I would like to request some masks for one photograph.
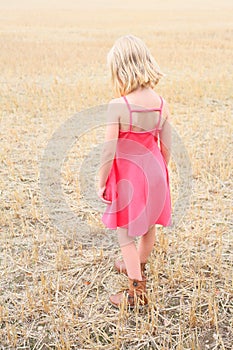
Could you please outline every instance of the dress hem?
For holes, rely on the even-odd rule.
[[[139,237],[145,235],[148,231],[150,226],[157,225],[159,225],[165,227],[171,227],[172,225],[171,219],[167,224],[156,222],[157,223],[153,223],[148,226],[148,230],[146,232],[134,235],[127,234],[130,236],[128,237]],[[103,222],[106,228],[112,230],[117,230],[117,228],[123,228],[128,229],[128,227],[126,226],[108,226]]]

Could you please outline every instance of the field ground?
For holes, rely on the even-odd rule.
[[[1,237],[0,254],[0,349],[153,349],[232,350],[233,338],[232,198],[233,70],[232,60],[233,44],[233,1],[164,1],[159,4],[155,1],[84,1],[20,1],[0,1],[0,111],[1,115],[0,180],[1,205],[0,228]],[[168,229],[158,228],[156,245],[147,267],[148,280],[149,306],[143,312],[112,309],[108,302],[109,295],[127,284],[126,278],[114,272],[113,261],[120,254],[113,234],[105,231],[100,219],[101,211],[92,185],[90,192],[88,173],[93,181],[98,164],[94,148],[102,143],[103,127],[93,128],[92,112],[98,112],[113,96],[106,67],[106,55],[116,38],[127,33],[139,36],[148,44],[165,75],[156,90],[168,100],[172,114],[172,126],[190,160],[190,167],[180,161],[175,152],[179,147],[175,144],[170,169],[175,225]],[[68,122],[76,112],[80,119],[79,130],[75,130],[77,137],[64,156],[60,174],[63,193],[75,220],[69,220],[62,216],[64,200],[51,191],[44,202],[45,190],[55,185],[48,175],[55,159],[44,160],[44,151],[60,126],[60,144],[65,140]],[[58,229],[56,222],[68,224],[66,232]],[[89,238],[98,237],[95,247],[88,247]],[[44,186],[41,180],[41,169],[48,172]],[[56,204],[57,216],[46,210]],[[189,177],[185,188],[181,186],[185,179],[185,173]],[[84,159],[89,166],[82,166]]]

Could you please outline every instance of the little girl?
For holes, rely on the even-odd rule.
[[[147,304],[145,266],[155,242],[155,224],[166,226],[171,224],[171,206],[168,171],[167,166],[170,157],[171,143],[171,128],[169,122],[169,110],[166,102],[153,89],[163,74],[145,44],[138,38],[131,35],[127,35],[118,39],[108,54],[108,63],[111,73],[112,81],[115,92],[119,97],[110,101],[108,109],[108,121],[106,133],[106,139],[102,155],[98,196],[106,203],[107,207],[102,219],[105,225],[111,229],[116,229],[123,259],[114,263],[118,272],[125,273],[129,280],[129,288],[125,291],[110,296],[110,300],[113,305],[119,307],[124,300],[132,308],[137,304],[141,306]],[[135,237],[141,236],[137,247],[135,243]]]

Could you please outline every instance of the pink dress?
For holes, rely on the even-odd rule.
[[[129,109],[130,119],[130,125],[129,130],[125,131],[120,130],[117,145],[116,152],[112,167],[106,183],[105,199],[110,200],[112,204],[108,204],[106,209],[103,215],[102,220],[106,227],[113,229],[120,227],[128,229],[128,235],[133,237],[144,235],[152,224],[159,224],[165,226],[171,225],[171,204],[169,182],[169,177],[167,167],[158,145],[158,135],[162,112],[163,104],[163,100],[161,97],[161,105],[159,109],[132,110],[125,96],[123,97]],[[153,130],[137,132],[132,130],[132,113],[137,112],[149,112],[152,111],[159,111],[159,119],[157,124]]]

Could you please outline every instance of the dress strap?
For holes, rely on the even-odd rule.
[[[163,99],[160,95],[161,102],[160,111],[162,115],[163,102],[164,104]]]
[[[156,126],[156,129],[158,129],[160,125],[162,116],[162,112],[164,101],[163,103],[163,99],[160,95],[161,104],[159,110],[159,119]]]
[[[130,107],[129,103],[126,97],[127,96],[123,96],[123,97],[125,101],[130,114],[130,131],[132,131],[132,111]]]

